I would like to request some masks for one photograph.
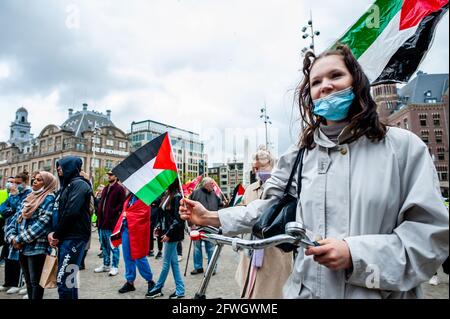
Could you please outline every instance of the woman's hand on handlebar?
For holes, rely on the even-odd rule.
[[[201,226],[210,226],[219,227],[220,224],[217,212],[212,212],[206,209],[200,202],[184,198],[180,202],[180,207],[179,211],[181,219],[186,220],[193,224]]]

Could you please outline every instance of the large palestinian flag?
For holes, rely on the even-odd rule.
[[[173,155],[170,140],[168,133],[164,133],[146,144],[133,153],[112,170],[125,187],[127,188],[146,204],[149,205],[163,193],[177,178],[177,167]]]
[[[348,44],[372,83],[389,82],[407,82],[420,65],[432,43],[437,24],[448,10],[448,0],[377,0],[349,30],[337,42]]]

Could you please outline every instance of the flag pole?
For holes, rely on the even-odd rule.
[[[171,142],[170,135],[168,131],[167,133],[168,137],[171,148],[172,154],[173,157],[175,162],[179,184],[180,193],[181,193],[183,200],[185,197],[185,195],[183,191],[182,185],[177,163]],[[189,262],[190,255],[192,247],[192,240],[190,236],[190,231],[189,222],[185,222],[185,232],[188,234],[190,242],[189,246],[188,255],[186,260],[186,264],[185,268],[184,277],[186,277],[187,269]],[[183,205],[186,209],[186,204],[184,201]]]

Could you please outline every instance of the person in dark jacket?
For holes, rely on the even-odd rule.
[[[99,238],[101,243],[103,260],[103,265],[94,270],[94,273],[109,272],[109,276],[114,276],[118,274],[118,269],[120,254],[119,248],[113,248],[110,243],[110,237],[120,215],[125,201],[125,189],[120,184],[119,186],[117,178],[111,171],[107,173],[108,177],[109,185],[103,189],[100,201],[97,210],[97,222],[99,233]],[[112,265],[111,262],[111,252],[112,254]]]
[[[205,177],[202,181],[199,189],[193,191],[189,199],[202,203],[204,207],[208,207],[209,210],[216,211],[223,206],[222,199],[218,197],[214,191],[214,186],[215,184],[213,179],[209,177]],[[194,270],[190,273],[193,275],[200,274],[204,272],[203,266],[203,262],[202,245],[204,245],[208,258],[208,265],[211,260],[214,248],[213,244],[209,242],[203,240],[194,241],[194,250],[193,254]],[[215,274],[217,268],[217,264],[215,269],[213,274]]]
[[[82,159],[72,156],[68,156],[61,159],[57,162],[57,170],[60,181],[60,187],[55,204],[54,224],[54,231],[48,234],[48,239],[51,247],[58,247],[58,265],[57,280],[59,299],[78,299],[78,287],[77,276],[85,248],[90,236],[91,231],[90,212],[90,201],[92,194],[92,190],[90,184],[80,175],[82,164]]]
[[[158,281],[152,290],[146,294],[146,298],[155,298],[159,296],[163,296],[162,290],[168,275],[170,268],[172,268],[176,289],[169,297],[170,299],[179,298],[184,298],[185,294],[185,286],[181,274],[177,254],[177,244],[184,239],[184,230],[185,222],[180,218],[179,211],[180,200],[182,199],[179,188],[179,182],[177,178],[169,187],[166,191],[161,201],[160,208],[158,212],[157,227],[159,233],[163,234],[162,239],[164,243],[163,252],[163,266]]]

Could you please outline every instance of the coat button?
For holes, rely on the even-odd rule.
[[[346,155],[347,153],[347,149],[345,148],[341,148],[340,152],[341,152],[342,155]]]

